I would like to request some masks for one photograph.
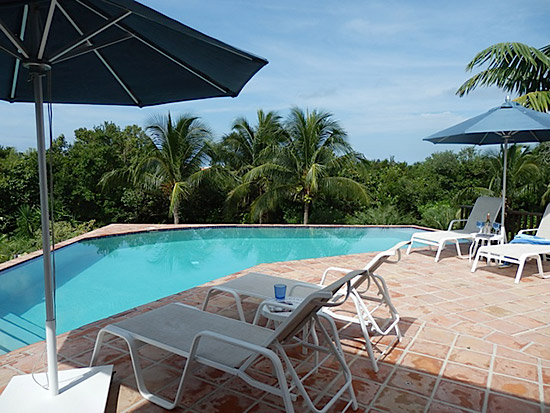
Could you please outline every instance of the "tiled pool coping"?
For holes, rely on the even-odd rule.
[[[514,268],[482,267],[472,274],[467,261],[456,258],[449,247],[438,264],[433,262],[434,253],[420,248],[394,265],[386,264],[378,272],[385,277],[394,303],[402,317],[403,341],[385,357],[378,373],[373,372],[356,328],[342,326],[341,337],[352,371],[361,411],[458,412],[550,412],[550,281],[535,277],[536,269],[533,264],[526,265],[521,283],[513,284]],[[267,273],[307,281],[318,281],[323,270],[329,266],[361,268],[374,253],[259,265],[241,272],[157,301],[58,336],[61,369],[88,365],[97,330],[106,324],[175,301],[197,306],[202,302],[207,286],[252,271]],[[279,400],[249,387],[236,379],[227,377],[209,369],[201,369],[191,382],[178,411],[201,412],[260,412],[281,411]],[[163,410],[147,402],[137,392],[127,350],[122,342],[113,339],[102,353],[102,362],[115,364],[116,375],[113,380],[107,411],[130,412],[155,412]],[[172,396],[183,360],[145,345],[141,350],[146,367],[144,372],[153,389]],[[37,343],[0,357],[0,392],[14,374],[30,373],[43,354],[43,343]],[[235,316],[235,306],[224,297],[218,297],[211,310],[230,316]],[[326,383],[321,375],[307,384],[315,391]],[[379,350],[383,350],[385,341],[376,339]],[[250,302],[247,307],[251,312],[255,305]]]

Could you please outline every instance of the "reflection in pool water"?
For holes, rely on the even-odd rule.
[[[152,232],[100,238],[76,243],[55,252],[56,272],[57,330],[59,334],[86,324],[247,268],[256,264],[385,250],[401,240],[407,240],[416,229],[401,228],[253,228],[218,227]],[[42,260],[38,258],[0,272],[0,354],[43,339],[44,309]]]

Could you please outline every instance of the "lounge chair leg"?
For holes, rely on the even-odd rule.
[[[414,241],[414,238],[411,238],[411,241],[407,249],[406,254],[409,255],[411,251],[412,245]]]
[[[213,289],[209,289],[206,296],[201,309],[202,311],[206,311],[207,306],[209,302],[211,295],[215,295],[215,291]]]
[[[376,358],[373,351],[372,345],[370,339],[370,335],[369,335],[367,326],[366,326],[362,317],[360,317],[360,323],[364,338],[365,338],[365,347],[366,349],[372,364],[374,372],[378,372],[380,370],[379,369]]]
[[[462,258],[462,256],[458,240],[455,240],[455,246],[457,251],[457,255]]]
[[[397,323],[395,327],[397,338],[398,338],[398,342],[401,342],[402,340],[402,334],[398,324]]]
[[[546,279],[550,278],[550,274],[548,275],[544,275],[543,266],[542,262],[544,258],[543,259],[540,255],[538,256],[537,257],[537,261],[539,272],[540,279],[541,278]],[[548,254],[544,254],[543,257],[546,257],[547,255]]]
[[[536,257],[538,269],[539,270],[539,274],[541,278],[545,278],[543,271],[541,256],[539,255]]]
[[[100,330],[97,336],[96,341],[93,352],[90,364],[90,367],[94,366],[96,363],[99,356],[99,353],[103,343],[105,331],[103,329],[101,330]]]
[[[445,244],[444,243],[440,243],[438,247],[438,249],[435,258],[435,262],[438,262],[440,258],[440,255],[445,246]]]
[[[235,300],[238,313],[239,317],[241,321],[246,322],[246,320],[242,306],[240,295],[234,291],[225,288],[219,287],[211,287],[208,291],[202,306],[202,310],[205,311],[211,296],[219,294],[223,292],[227,293],[233,296]]]
[[[268,357],[272,363],[274,370],[275,375],[278,381],[281,392],[281,396],[283,400],[286,413],[294,413],[294,407],[292,401],[285,374],[281,361],[277,358],[272,357]],[[292,365],[286,356],[284,349],[278,343],[276,346],[278,352],[282,355],[284,359],[286,364],[292,368]],[[291,376],[294,381],[296,378],[292,373]]]
[[[98,334],[91,361],[90,366],[93,366],[97,361],[100,349],[102,345],[105,333],[112,334],[126,341],[128,346],[138,389],[141,395],[146,399],[160,406],[165,409],[171,410],[176,406],[179,401],[178,397],[172,402],[150,392],[147,388],[143,379],[141,366],[139,361],[138,350],[135,340],[129,335],[122,331],[115,331],[102,329]],[[105,328],[113,327],[111,325]],[[180,385],[183,383],[183,380]]]
[[[328,316],[325,314],[319,313],[315,318],[316,321],[319,322],[321,331],[324,337],[328,344],[328,346],[332,348],[334,355],[342,367],[344,372],[344,376],[348,375],[347,380],[349,387],[349,392],[352,404],[353,410],[357,410],[358,406],[356,396],[353,388],[351,370],[350,372],[349,368],[346,363],[344,354],[338,334],[336,325],[333,318]],[[319,316],[326,318],[329,323],[332,333],[334,337],[334,342],[332,342],[329,335],[327,330],[320,324]]]
[[[522,273],[525,263],[526,259],[524,258],[523,257],[520,261],[514,282],[517,284],[520,280],[522,275]]]
[[[478,263],[480,258],[480,254],[479,251],[478,251],[474,260],[474,262],[471,268],[471,271],[472,273],[476,271]]]

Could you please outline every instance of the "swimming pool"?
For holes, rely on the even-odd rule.
[[[56,282],[57,334],[63,333],[89,323],[227,275],[261,263],[295,260],[384,250],[403,240],[409,240],[416,228],[378,228],[274,227],[263,228],[237,227],[214,227],[179,230],[159,231],[99,238],[77,242],[55,252]],[[44,338],[44,322],[45,316],[42,259],[38,258],[0,272],[0,355]]]

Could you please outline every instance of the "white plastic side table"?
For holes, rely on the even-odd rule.
[[[264,300],[260,305],[258,309],[253,323],[256,324],[260,315],[264,317],[268,320],[268,326],[272,320],[279,323],[284,321],[290,315],[292,311],[300,305],[303,299],[298,297],[286,297],[284,300],[280,301],[273,299]]]
[[[290,296],[281,301],[279,301],[274,298],[263,301],[258,308],[254,319],[253,324],[257,324],[261,315],[267,319],[266,327],[269,327],[271,323],[275,323],[275,328],[279,323],[284,322],[289,315],[302,303],[303,298],[295,297]],[[306,324],[302,330],[303,340],[306,341],[310,334],[314,344],[318,345],[319,343],[317,334],[315,330],[315,324],[312,320],[309,325]],[[304,354],[306,351],[304,347]],[[317,358],[317,353],[315,357]]]
[[[503,242],[503,233],[492,233],[488,234],[482,233],[477,233],[474,238],[473,242],[471,244],[469,250],[469,262],[471,262],[473,257],[475,257],[477,250],[480,246],[491,245],[494,243],[499,244]]]

